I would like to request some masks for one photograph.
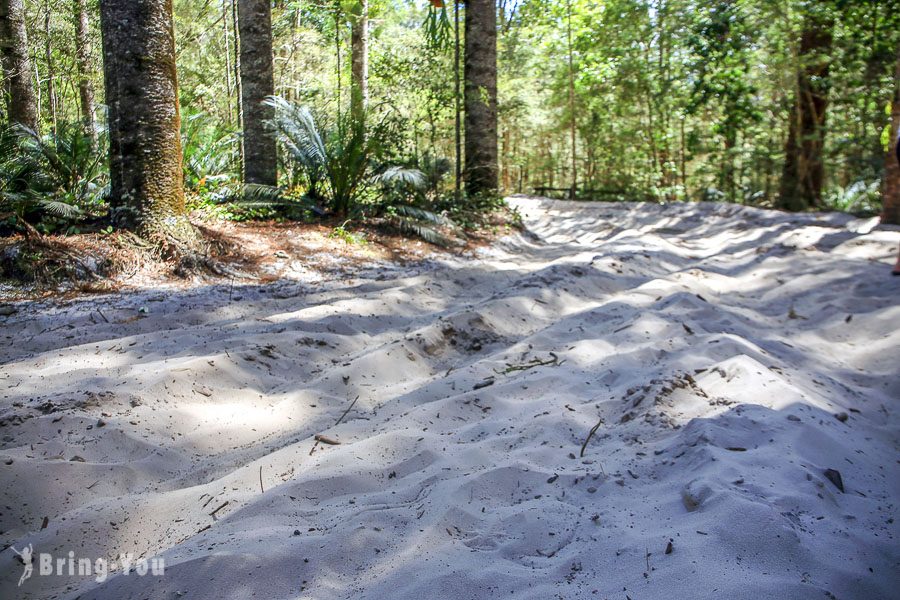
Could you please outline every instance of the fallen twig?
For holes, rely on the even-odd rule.
[[[561,364],[558,357],[555,353],[551,352],[549,354],[551,358],[549,360],[543,361],[537,358],[525,363],[513,365],[507,364],[507,368],[501,371],[494,370],[496,373],[505,375],[512,372],[529,370],[537,367],[550,365],[557,366]]]
[[[477,383],[473,386],[473,390],[477,390],[493,385],[495,382],[495,378],[491,377]]]
[[[324,444],[331,445],[340,445],[341,442],[329,437],[317,433],[314,437],[315,440]]]
[[[352,401],[348,407],[344,412],[338,419],[335,424],[335,426],[339,425],[346,416],[350,411],[358,400],[360,396],[358,394],[355,399]]]
[[[315,442],[308,455],[312,455],[315,451],[319,443],[323,443],[333,445],[339,445],[340,442],[319,434],[314,436]],[[353,407],[360,397],[358,394],[344,412],[337,420],[334,426],[339,425]]]
[[[580,453],[579,457],[583,457],[587,446],[592,437],[603,423],[602,417],[590,430],[581,447]]]
[[[229,504],[229,501],[225,501],[225,502],[215,509],[210,513],[209,512],[210,516],[215,517],[216,513],[223,509],[224,508]]]

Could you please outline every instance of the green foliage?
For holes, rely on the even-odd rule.
[[[322,128],[310,108],[292,103],[280,97],[271,97],[265,101],[276,110],[272,125],[289,157],[305,176],[308,185],[306,197],[316,201],[322,200],[335,215],[346,216],[364,200],[373,196],[375,186],[397,184],[410,185],[422,183],[423,176],[415,170],[389,166],[379,171],[376,166],[385,153],[386,141],[392,134],[390,123],[386,118],[367,128],[364,121],[348,116],[339,117],[331,127]]]
[[[30,229],[29,221],[34,222],[38,229],[46,232],[73,227],[75,222],[89,215],[97,216],[105,212],[106,206],[103,197],[106,191],[105,153],[85,134],[81,125],[60,123],[56,132],[42,136],[31,130],[20,126],[0,132],[3,159],[0,165],[0,213],[14,217],[15,224]]]
[[[234,133],[208,114],[203,112],[186,115],[182,120],[181,133],[185,186],[189,189],[214,186],[225,183],[236,175],[238,141]]]
[[[828,206],[843,210],[878,210],[874,184],[882,175],[897,47],[900,42],[900,14],[894,3],[874,0],[781,0],[522,0],[498,3],[500,173],[503,192],[530,192],[535,186],[568,187],[572,177],[569,126],[575,124],[579,191],[602,190],[602,199],[717,200],[772,206],[779,188],[789,110],[796,85],[800,32],[809,16],[825,10],[836,13],[824,158]],[[406,206],[446,216],[463,229],[485,224],[485,216],[501,207],[497,199],[454,197],[450,158],[454,153],[453,3],[370,1],[370,111],[364,128],[346,115],[350,77],[349,25],[356,1],[306,2],[295,0],[273,3],[276,95],[283,99],[277,119],[283,158],[282,189],[264,191],[238,186],[239,134],[236,40],[231,3],[175,0],[174,6],[185,181],[192,202],[228,218],[309,218],[317,205],[335,214],[383,217],[400,228],[443,227],[391,209]],[[26,7],[32,58],[40,78],[41,134],[0,138],[0,212],[13,223],[31,222],[41,230],[61,230],[104,212],[105,148],[91,151],[89,140],[79,134],[80,109],[69,3],[29,2]],[[90,78],[99,98],[103,89],[97,4],[91,1],[89,37],[93,48]],[[570,110],[567,25],[571,22],[575,110]],[[414,167],[424,173],[424,182],[405,169]],[[48,86],[54,73],[53,100]]]
[[[510,171],[507,181],[514,190],[528,192],[532,186],[568,187],[571,176],[571,147],[566,128],[576,122],[579,188],[620,190],[625,197],[693,200],[711,196],[706,190],[715,189],[720,200],[772,205],[777,194],[784,160],[784,143],[798,66],[800,33],[809,14],[825,9],[837,12],[830,75],[831,89],[825,143],[826,188],[841,189],[860,179],[870,181],[880,177],[885,158],[880,136],[888,122],[884,112],[895,86],[893,77],[900,34],[900,12],[887,1],[828,2],[749,0],[607,0],[603,3],[586,0],[525,0],[518,8],[500,39],[501,170]],[[574,64],[575,114],[568,107],[567,31],[568,5],[571,9]]]
[[[19,151],[20,137],[8,128],[0,129],[0,218],[11,219],[11,225],[23,220],[26,212],[37,210],[40,206],[41,198],[38,192],[32,188],[31,183],[36,176],[37,169],[34,163],[24,160]]]
[[[212,206],[219,209],[213,211],[223,218],[236,221],[243,221],[257,219],[278,219],[287,218],[295,220],[308,220],[312,214],[322,214],[312,199],[293,190],[259,184],[229,184],[222,187],[214,193],[209,194],[208,199]]]
[[[443,228],[454,231],[458,228],[453,221],[444,215],[407,205],[390,205],[385,208],[384,213],[387,218],[387,223],[402,233],[416,236],[430,243],[444,247],[451,247],[460,243],[457,239],[441,232],[438,228]]]
[[[79,123],[60,123],[56,131],[42,136],[26,128],[19,128],[21,158],[35,165],[35,178],[32,183],[38,190],[51,195],[57,200],[81,208],[100,205],[106,181],[105,162],[106,153],[105,148],[96,147]]]
[[[435,6],[432,2],[426,10],[426,16],[423,26],[423,31],[427,47],[433,51],[440,51],[450,48],[453,41],[453,25],[448,14],[447,2],[441,2],[442,6]]]
[[[835,186],[825,198],[826,205],[831,209],[849,213],[871,215],[878,214],[881,209],[881,183],[878,179],[870,182],[858,181],[846,187]]]
[[[347,228],[348,220],[342,224],[333,228],[328,238],[339,239],[350,245],[362,245],[367,243],[364,233],[356,233],[351,231]]]

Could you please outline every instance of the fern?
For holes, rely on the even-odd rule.
[[[357,207],[363,199],[369,197],[373,186],[390,182],[403,182],[407,185],[419,186],[422,179],[421,173],[411,169],[389,167],[379,174],[375,173],[376,160],[382,151],[383,140],[389,137],[389,126],[385,124],[387,117],[366,127],[367,120],[349,116],[343,117],[323,128],[320,121],[308,107],[298,105],[276,96],[270,96],[265,102],[275,113],[270,122],[293,164],[302,171],[309,183],[308,196],[326,199],[332,212],[344,216]]]
[[[391,207],[396,214],[431,223],[435,225],[457,229],[457,225],[449,218],[443,215],[415,207],[406,205],[396,205]]]
[[[95,212],[103,204],[106,175],[103,162],[105,151],[97,147],[79,123],[60,123],[54,133],[43,136],[32,130],[19,125],[0,131],[0,212],[15,216],[18,225],[33,233],[37,230],[26,221],[26,215],[30,220],[37,214],[45,231],[84,217],[90,212]]]
[[[317,214],[324,214],[311,198],[291,196],[282,188],[260,184],[237,184],[224,187],[222,191],[216,197],[220,203],[230,203],[242,208],[303,208]]]
[[[83,211],[76,205],[66,203],[58,200],[46,199],[40,199],[36,201],[37,205],[50,214],[64,219],[71,220],[81,216]]]
[[[447,248],[459,244],[460,242],[441,233],[417,220],[400,216],[394,216],[388,221],[402,233],[414,235],[429,243]]]
[[[236,134],[219,124],[206,113],[199,112],[186,116],[182,121],[181,135],[183,158],[183,169],[187,186],[193,188],[209,178],[230,174],[236,161]]]
[[[425,184],[425,176],[419,169],[412,169],[396,166],[392,166],[387,168],[384,172],[375,176],[374,179],[378,182],[387,185],[398,183],[408,185],[414,188],[422,188]]]

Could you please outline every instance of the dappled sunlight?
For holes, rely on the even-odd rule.
[[[684,560],[701,561],[716,577],[729,578],[735,554],[760,569],[773,560],[794,562],[814,580],[834,587],[868,572],[888,573],[894,556],[882,506],[896,486],[885,476],[893,437],[897,344],[895,282],[885,283],[881,257],[891,240],[869,233],[848,233],[860,243],[827,244],[814,216],[792,217],[739,207],[552,204],[566,218],[547,220],[544,201],[517,199],[535,236],[517,233],[469,258],[456,258],[380,280],[361,276],[312,291],[274,284],[242,287],[239,295],[218,285],[148,301],[145,295],[80,300],[52,318],[67,324],[68,340],[17,315],[10,331],[31,330],[29,343],[6,348],[4,418],[13,441],[5,442],[4,501],[29,500],[3,516],[8,542],[63,550],[71,539],[103,538],[88,545],[93,551],[162,554],[171,566],[163,578],[78,584],[102,597],[128,596],[137,581],[153,597],[233,580],[236,591],[248,575],[272,581],[278,597],[353,596],[364,579],[369,598],[459,592],[477,597],[530,590],[534,599],[547,597],[556,582],[594,589],[580,569],[605,574],[610,585],[691,596]],[[787,248],[781,223],[798,230],[805,249]],[[866,578],[865,593],[882,594],[887,578]],[[829,468],[843,473],[844,495],[823,473]],[[485,569],[461,582],[458,574],[471,570],[473,556]],[[746,514],[762,521],[752,530],[744,526]],[[809,591],[789,568],[792,587]],[[59,580],[46,579],[43,590],[55,590]],[[645,579],[648,547],[654,571]],[[823,557],[856,556],[853,564]],[[677,554],[663,554],[669,539]]]

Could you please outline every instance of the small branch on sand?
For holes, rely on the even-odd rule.
[[[310,457],[314,453],[317,447],[320,442],[329,445],[340,445],[340,442],[326,436],[317,433],[314,437],[315,442],[309,453]],[[346,416],[352,409],[360,397],[358,394],[347,408],[337,420],[334,426],[336,426],[340,424]]]
[[[329,437],[317,433],[314,437],[315,440],[324,444],[331,445],[340,445],[341,442]]]
[[[557,366],[563,363],[554,352],[550,352],[549,354],[551,358],[549,360],[543,361],[537,358],[525,363],[513,365],[507,364],[506,369],[499,371],[495,370],[496,373],[505,375],[513,372],[529,370],[537,367],[550,365]]]
[[[592,437],[603,423],[602,417],[590,430],[581,447],[579,456],[583,457],[587,446]]]
[[[209,513],[211,517],[215,517],[216,513],[217,513],[224,508],[229,504],[229,501],[225,501],[225,502],[215,509],[210,513]]]
[[[489,378],[477,383],[473,386],[473,390],[478,390],[492,385],[496,382],[493,377],[489,377]]]
[[[335,424],[335,426],[339,425],[346,416],[350,411],[358,400],[360,396],[358,394],[355,399],[352,401],[348,407],[344,412],[338,419]]]

